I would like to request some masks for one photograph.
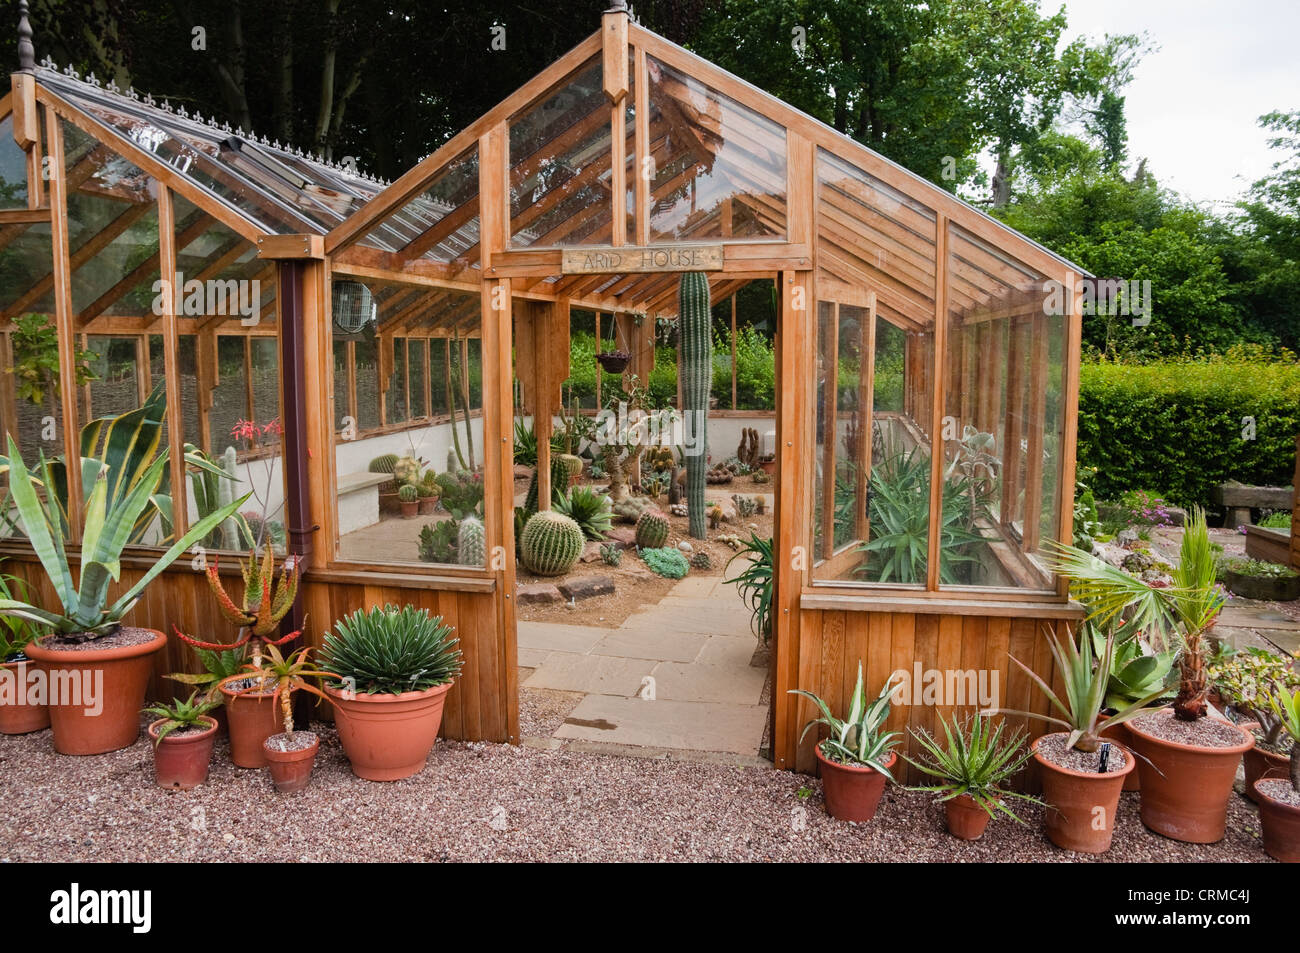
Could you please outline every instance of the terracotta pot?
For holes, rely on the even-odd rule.
[[[159,719],[148,726],[148,733],[154,753],[156,783],[161,787],[174,790],[187,790],[202,784],[207,778],[214,744],[217,734],[217,721],[209,716],[202,716],[202,720],[208,723],[208,729],[202,732],[179,735],[170,732],[158,743],[156,730],[168,719]]]
[[[50,637],[28,644],[25,652],[50,679],[48,707],[54,746],[57,752],[72,755],[100,754],[131,746],[140,734],[140,713],[152,671],[153,655],[164,648],[167,640],[162,632],[148,629],[153,635],[149,642],[114,648],[69,651],[47,648],[40,644]],[[55,698],[56,681],[65,685],[90,686],[99,696],[90,711],[77,693],[63,699]]]
[[[400,504],[401,515],[405,519],[415,518],[418,514],[420,505],[418,500],[412,501],[399,500]]]
[[[303,789],[309,784],[316,756],[319,749],[319,738],[313,734],[310,746],[300,750],[282,751],[273,745],[273,738],[283,737],[278,734],[263,741],[263,751],[275,789],[282,794],[294,793]]]
[[[38,668],[32,661],[24,660],[3,663],[4,674],[0,674],[0,717],[0,734],[17,735],[41,730],[50,726],[48,707],[42,702],[38,704],[28,704],[29,678],[35,678]]]
[[[982,836],[991,818],[987,811],[968,795],[962,795],[944,802],[948,830],[955,837],[967,840],[976,840]]]
[[[861,823],[871,820],[875,814],[887,780],[886,776],[870,767],[838,764],[826,758],[818,745],[815,749],[823,785],[824,797],[828,813],[837,819]],[[890,752],[884,767],[891,770],[898,759],[896,752]]]
[[[417,501],[419,515],[425,516],[434,515],[438,501],[437,498],[422,498]]]
[[[282,718],[279,704],[275,701],[271,692],[239,695],[222,686],[230,740],[231,759],[238,768],[260,768],[267,764],[262,745],[266,739],[282,730]]]
[[[395,694],[348,693],[329,685],[323,689],[334,702],[335,722],[341,744],[356,776],[373,781],[395,781],[421,772],[434,745],[440,726],[445,698],[452,682],[425,690]]]
[[[1251,801],[1255,801],[1254,782],[1263,779],[1286,779],[1289,775],[1289,756],[1281,755],[1259,748],[1257,737],[1256,744],[1243,755],[1244,782],[1244,792]],[[1258,722],[1251,721],[1239,723],[1242,728],[1253,733],[1258,727]]]
[[[1103,737],[1118,743],[1126,748],[1132,749],[1131,737],[1125,722],[1109,727],[1101,733]],[[1126,773],[1123,791],[1140,791],[1140,772],[1135,770]]]
[[[759,465],[763,471],[769,475],[775,474],[776,470],[776,464],[775,460],[768,460],[766,461],[760,461]]]
[[[1254,736],[1249,731],[1225,721],[1242,735],[1242,743],[1228,748],[1199,747],[1166,741],[1143,731],[1138,723],[1128,722],[1134,749],[1146,759],[1138,759],[1141,778],[1141,819],[1148,828],[1170,838],[1191,843],[1215,843],[1225,835],[1227,806],[1242,755],[1254,745]],[[1163,709],[1158,717],[1173,717],[1172,709]]]
[[[1121,771],[1102,774],[1080,772],[1057,765],[1039,753],[1040,742],[1048,735],[1035,739],[1032,745],[1034,758],[1039,768],[1045,802],[1044,821],[1048,837],[1055,845],[1064,849],[1096,854],[1104,852],[1110,848],[1120,796],[1127,774],[1133,771],[1136,759],[1132,753],[1119,744],[1126,757],[1126,765]]]
[[[1259,805],[1263,846],[1268,855],[1285,863],[1300,863],[1300,809],[1267,796],[1266,789],[1253,789],[1253,798]]]

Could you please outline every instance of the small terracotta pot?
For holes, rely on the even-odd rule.
[[[29,679],[37,677],[38,667],[28,659],[3,663],[0,686],[0,734],[17,735],[41,730],[50,726],[48,707],[44,703],[28,704]]]
[[[425,516],[434,515],[438,501],[437,498],[420,498],[417,502],[419,515]]]
[[[1267,779],[1287,779],[1289,775],[1289,757],[1259,748],[1258,742],[1243,754],[1243,765],[1245,781],[1244,791],[1251,801],[1256,801],[1254,786],[1256,781]],[[1248,731],[1251,726],[1243,725]]]
[[[341,744],[356,776],[373,781],[393,781],[411,776],[422,770],[433,747],[440,727],[445,698],[452,682],[425,690],[395,694],[370,694],[346,692],[332,686],[325,686],[324,690],[334,703],[335,722]]]
[[[944,802],[948,832],[959,839],[976,840],[982,836],[991,818],[987,811],[968,795],[962,795]]]
[[[319,749],[319,738],[314,735],[310,746],[301,750],[281,751],[273,745],[273,739],[282,736],[277,734],[263,741],[263,751],[275,789],[282,794],[294,793],[303,789],[309,784],[316,756]]]
[[[828,813],[837,819],[861,823],[871,820],[875,814],[887,780],[885,775],[871,767],[839,764],[826,758],[818,745],[815,750],[819,764],[825,802]],[[897,760],[897,752],[890,752],[884,766],[891,771]]]
[[[262,746],[265,739],[282,731],[282,717],[279,704],[275,701],[272,692],[237,694],[223,686],[222,689],[230,739],[231,758],[235,766],[243,768],[260,768],[268,764]]]
[[[1262,790],[1256,788],[1252,790],[1253,798],[1259,805],[1263,846],[1269,856],[1286,863],[1300,863],[1300,809],[1269,797],[1266,788]],[[1276,780],[1267,778],[1255,781],[1256,786],[1264,780]]]
[[[165,647],[167,640],[162,632],[150,629],[154,637],[146,643],[113,648],[72,651],[46,648],[42,644],[48,637],[31,642],[24,651],[46,675],[51,694],[47,701],[54,746],[57,752],[72,755],[100,754],[131,746],[140,734],[140,713],[153,667],[153,655]],[[55,684],[88,685],[101,696],[89,710],[82,698],[55,699]]]
[[[1115,741],[1126,748],[1131,749],[1132,745],[1131,738],[1126,723],[1120,723],[1109,727],[1101,733],[1102,737]],[[1129,792],[1140,790],[1140,772],[1135,770],[1126,773],[1123,790]]]
[[[1189,843],[1215,843],[1225,836],[1227,806],[1242,755],[1255,744],[1252,732],[1224,721],[1242,734],[1242,743],[1224,748],[1199,747],[1166,741],[1143,731],[1137,721],[1127,723],[1135,750],[1140,754],[1141,794],[1140,811],[1143,824],[1158,834]],[[1163,709],[1157,716],[1173,718],[1173,709]]]
[[[1034,740],[1032,747],[1034,758],[1039,768],[1045,802],[1044,821],[1048,837],[1055,845],[1064,849],[1096,854],[1104,852],[1110,848],[1120,796],[1127,774],[1134,770],[1136,760],[1132,752],[1119,745],[1126,757],[1126,765],[1121,771],[1102,774],[1080,772],[1057,765],[1040,754],[1038,749],[1044,736]]]
[[[207,778],[214,744],[217,734],[217,721],[209,716],[202,716],[202,720],[208,723],[208,728],[204,732],[181,735],[170,733],[159,742],[157,738],[157,730],[167,719],[159,719],[150,724],[147,730],[154,753],[156,783],[161,787],[174,790],[188,790],[202,784]]]
[[[419,513],[419,509],[420,505],[418,500],[412,501],[401,500],[399,499],[401,514],[404,519],[415,518]]]

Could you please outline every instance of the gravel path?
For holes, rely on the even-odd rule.
[[[276,796],[264,772],[239,770],[230,765],[226,743],[219,740],[208,783],[192,792],[166,792],[154,786],[147,741],[102,757],[76,758],[53,754],[48,731],[21,737],[0,737],[0,861],[473,861],[477,860],[912,861],[1087,861],[1090,857],[1057,850],[1042,836],[1039,812],[1030,805],[1022,814],[1031,827],[996,822],[979,843],[958,842],[944,831],[941,811],[922,794],[891,790],[871,824],[853,827],[826,816],[817,780],[771,770],[689,762],[636,759],[478,743],[440,742],[426,769],[415,778],[388,784],[369,783],[352,776],[331,728],[320,728],[321,748],[311,786],[299,795]],[[1136,795],[1125,795],[1110,861],[1268,861],[1259,844],[1257,812],[1234,794],[1226,840],[1211,847],[1179,844],[1146,832],[1138,820]]]

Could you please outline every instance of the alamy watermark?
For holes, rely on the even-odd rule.
[[[1150,324],[1151,310],[1152,281],[1146,280],[1107,278],[1077,280],[1073,292],[1082,302],[1082,313],[1087,316],[1129,317],[1134,327],[1144,327]],[[1065,282],[1047,280],[1042,287],[1044,294],[1043,313],[1049,316],[1066,314],[1068,306]]]
[[[163,316],[170,300],[173,313],[180,316],[222,316],[239,317],[242,326],[251,327],[260,324],[261,304],[261,283],[259,279],[186,279],[183,272],[177,272],[172,281],[161,278],[154,281],[152,288],[155,295],[152,305],[154,315]]]
[[[102,713],[104,696],[104,674],[102,669],[81,668],[47,671],[30,663],[0,669],[0,706],[20,705],[37,706],[48,705],[73,708],[80,707],[86,716],[97,717]]]
[[[682,412],[671,409],[648,411],[637,408],[629,408],[626,402],[620,402],[616,408],[604,408],[596,415],[594,441],[599,446],[664,446],[679,447],[685,456],[697,456],[705,452],[706,418],[704,411],[696,410]]]

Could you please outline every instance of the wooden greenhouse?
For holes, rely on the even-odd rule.
[[[569,370],[569,311],[600,312],[632,353],[629,371],[645,375],[654,359],[652,315],[673,316],[682,271],[707,271],[714,302],[752,281],[774,280],[777,294],[776,565],[772,740],[777,767],[811,770],[814,739],[797,742],[809,708],[786,692],[799,686],[838,702],[852,689],[859,659],[876,688],[894,671],[984,674],[999,679],[998,700],[1010,708],[1046,710],[1009,655],[1050,674],[1044,628],[1082,615],[1042,560],[1046,542],[1071,537],[1081,313],[1080,269],[854,141],[643,28],[618,9],[605,14],[598,31],[391,184],[140,93],[26,57],[0,107],[0,361],[0,421],[26,457],[80,455],[86,422],[149,404],[165,415],[169,510],[139,541],[124,576],[148,566],[151,549],[195,520],[205,500],[187,453],[223,461],[283,525],[282,547],[306,565],[297,618],[313,641],[341,614],[372,603],[410,603],[439,613],[458,628],[467,664],[447,703],[444,734],[463,739],[518,741],[512,447],[514,414],[535,415],[541,452]],[[451,448],[481,468],[488,556],[484,566],[430,564],[391,549],[374,520],[384,501],[365,461],[418,443],[439,462]],[[136,619],[207,635],[212,612],[198,557],[173,564],[133,612]],[[930,727],[945,709],[919,697],[893,712],[894,724]],[[18,537],[3,542],[6,571],[42,580],[29,548]],[[57,386],[39,394],[23,374],[45,356],[58,367]],[[156,693],[172,691],[160,674],[189,664],[177,643],[157,658]],[[83,493],[76,467],[68,469],[70,499]],[[203,559],[237,547],[216,537]],[[232,437],[239,420],[259,426]]]

